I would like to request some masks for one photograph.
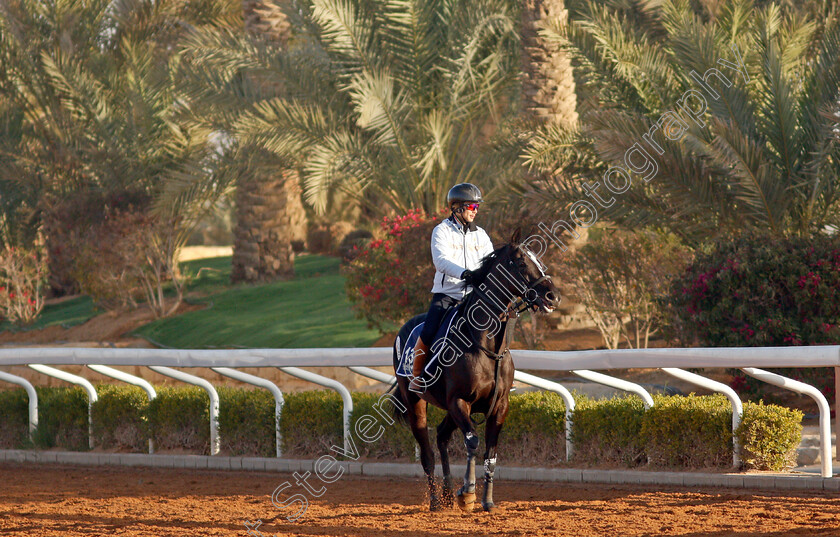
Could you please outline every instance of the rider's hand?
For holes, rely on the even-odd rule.
[[[474,272],[469,270],[464,270],[462,274],[461,275],[460,279],[464,280],[467,285],[471,285],[473,283],[474,277]]]

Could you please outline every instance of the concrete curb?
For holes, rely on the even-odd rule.
[[[510,481],[555,482],[676,486],[691,487],[715,487],[772,490],[840,491],[840,478],[823,478],[817,475],[803,473],[789,474],[762,474],[734,473],[722,474],[687,472],[579,469],[573,468],[525,468],[499,466],[496,473],[497,479]],[[135,454],[14,450],[0,450],[0,462],[13,463],[46,463],[97,466],[139,466],[165,468],[284,472],[313,471],[314,460],[188,455]],[[341,465],[349,475],[375,476],[422,477],[423,473],[419,463],[388,463],[340,461]],[[452,465],[452,472],[458,481],[465,470],[465,465]],[[478,480],[483,471],[477,467]],[[439,464],[436,469],[439,476],[441,472]]]

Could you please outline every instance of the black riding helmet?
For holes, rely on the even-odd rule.
[[[461,183],[452,187],[449,191],[447,197],[447,203],[451,210],[453,203],[466,203],[473,202],[480,203],[483,201],[481,192],[479,188],[473,184],[469,183]]]

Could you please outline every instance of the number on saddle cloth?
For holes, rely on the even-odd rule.
[[[407,377],[412,374],[413,360],[414,359],[413,352],[418,338],[423,329],[425,323],[421,322],[410,333],[403,347],[396,373],[399,376]],[[460,304],[448,310],[436,333],[434,341],[429,348],[439,350],[434,343],[447,336],[452,325],[457,311],[460,307]],[[434,365],[437,361],[439,351],[427,360],[425,371],[428,373],[434,371]]]

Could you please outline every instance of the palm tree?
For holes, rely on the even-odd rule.
[[[569,53],[561,48],[540,33],[552,26],[563,29],[568,23],[568,12],[565,8],[563,0],[527,0],[522,10],[522,25],[521,29],[524,79],[522,94],[523,107],[528,114],[545,123],[559,126],[565,129],[575,129],[578,118],[576,107],[575,81]]]
[[[4,217],[25,211],[34,227],[43,227],[55,261],[59,245],[72,252],[72,245],[58,244],[57,237],[68,237],[68,229],[84,233],[90,218],[105,215],[103,207],[92,207],[81,221],[68,221],[58,212],[67,201],[94,193],[99,199],[128,194],[143,194],[139,198],[153,200],[147,209],[168,226],[166,241],[153,240],[157,245],[166,244],[166,272],[174,271],[174,256],[206,203],[220,197],[228,184],[221,173],[207,179],[207,169],[215,157],[208,150],[208,131],[196,122],[178,120],[176,113],[181,106],[174,84],[179,60],[174,46],[186,24],[174,24],[180,9],[177,2],[134,0],[110,3],[57,0],[51,3],[23,0],[19,2],[0,2],[0,72],[1,106],[6,102],[19,112],[4,116],[4,134],[0,139],[0,179],[3,183],[3,198],[15,211],[4,211]],[[196,20],[205,15],[199,3],[194,4]],[[204,6],[218,18],[218,9],[209,2]]]
[[[306,217],[302,202],[299,181],[296,171],[281,159],[273,158],[267,154],[261,155],[258,146],[241,153],[251,155],[255,162],[244,168],[236,182],[234,239],[231,280],[235,282],[244,281],[248,282],[269,281],[280,278],[289,278],[294,274],[292,241],[304,241],[306,232]],[[278,4],[269,1],[243,0],[242,5],[246,36],[281,51],[292,37],[291,25],[288,18]],[[276,91],[280,89],[279,82],[262,81],[269,86],[262,91]]]
[[[359,204],[372,216],[418,207],[436,213],[452,183],[471,180],[488,185],[496,181],[507,164],[490,140],[514,111],[517,64],[516,10],[501,0],[482,0],[474,3],[423,1],[321,0],[295,3],[286,12],[297,31],[286,49],[243,39],[220,31],[196,32],[186,48],[194,70],[188,93],[210,111],[209,120],[230,132],[239,144],[262,147],[265,157],[294,163],[302,176],[305,200],[323,215],[340,196]]]
[[[751,0],[731,2],[712,13],[692,11],[689,1],[646,2],[619,9],[588,0],[576,6],[576,18],[566,34],[556,27],[549,39],[572,53],[580,80],[584,81],[585,112],[581,134],[573,136],[549,127],[539,132],[528,153],[529,164],[541,169],[562,170],[547,188],[522,187],[534,199],[557,207],[576,199],[588,199],[581,186],[584,181],[600,181],[609,166],[627,167],[624,154],[638,142],[648,151],[659,170],[649,183],[634,175],[631,188],[601,214],[630,226],[651,225],[672,231],[693,243],[750,228],[781,235],[815,232],[838,221],[838,170],[840,153],[824,111],[836,101],[840,72],[840,25],[835,11],[819,22],[769,3],[757,9]],[[673,140],[664,138],[661,127],[653,137],[656,149],[644,138],[671,110],[681,114],[684,132],[671,131]],[[692,118],[679,104],[689,91],[701,91],[708,109]],[[693,106],[700,110],[701,100],[691,93]],[[743,73],[731,68],[741,57]]]

